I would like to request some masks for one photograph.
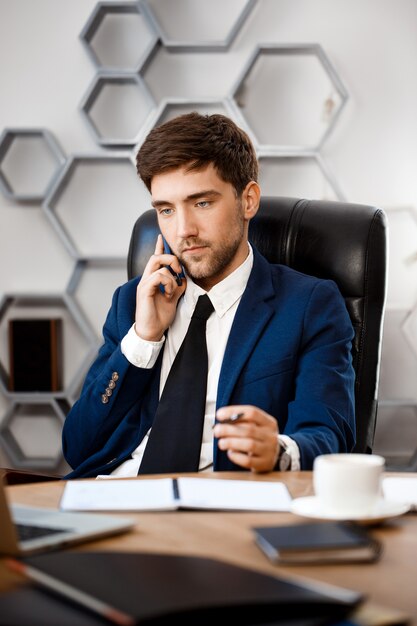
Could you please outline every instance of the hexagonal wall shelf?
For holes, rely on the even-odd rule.
[[[142,5],[144,10],[148,15],[166,48],[178,51],[222,51],[228,49],[237,35],[255,4],[255,0],[211,0],[207,3],[207,0],[143,0]]]
[[[157,42],[158,38],[154,28],[139,2],[98,2],[80,34],[80,38],[96,68],[106,69],[114,71],[138,71]]]
[[[131,153],[112,153],[112,155],[73,155],[67,162],[49,195],[43,204],[43,208],[55,229],[70,253],[75,259],[102,260],[113,260],[126,259],[132,228],[138,216],[150,207],[150,196],[144,185],[138,178]]]
[[[133,146],[138,140],[139,134],[147,118],[154,108],[156,104],[143,80],[139,75],[129,74],[109,75],[99,74],[94,79],[80,105],[81,113],[96,142],[101,146],[112,147]]]
[[[319,44],[289,45],[262,44],[255,49],[231,91],[232,100],[239,114],[253,131],[253,138],[259,148],[277,151],[302,150],[319,150],[331,132],[348,98],[348,93],[324,51]]]
[[[0,138],[0,188],[7,198],[21,202],[41,202],[44,198],[58,173],[65,161],[65,156],[51,132],[46,129],[26,128],[27,129],[10,128],[4,130]]]
[[[312,198],[317,199],[344,200],[344,194],[322,157],[319,153],[301,154],[273,155],[261,151],[258,155],[259,159],[259,180],[263,195],[270,196],[276,195]]]
[[[62,427],[65,420],[65,413],[59,403],[53,399],[32,399],[28,402],[22,401],[12,403],[5,416],[0,428],[0,440],[7,454],[11,459],[14,467],[18,469],[43,469],[56,470],[62,461],[62,446],[61,441]]]
[[[35,399],[41,397],[65,398],[84,376],[97,350],[98,343],[94,331],[77,304],[70,295],[65,293],[57,295],[25,294],[8,294],[3,297],[0,304],[0,389],[4,395],[13,398]],[[62,341],[62,366],[63,390],[54,392],[15,392],[9,390],[9,370],[8,337],[7,323],[12,318],[19,319],[59,318],[63,320]]]

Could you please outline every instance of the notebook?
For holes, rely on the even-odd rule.
[[[128,531],[134,526],[135,520],[110,515],[62,512],[58,510],[18,505],[9,505],[3,481],[0,479],[0,554],[6,554],[18,556],[34,554],[40,552],[57,549],[72,544],[112,535]]]
[[[285,484],[277,481],[263,481],[237,480],[185,477],[173,478],[141,479],[137,480],[125,479],[116,479],[88,481],[67,481],[60,503],[61,510],[112,511],[147,511],[187,509],[226,510],[290,511],[291,496]]]
[[[329,522],[310,522],[294,525],[266,526],[253,528],[256,543],[270,560],[278,564],[310,564],[329,563],[370,562],[375,561],[380,557],[383,545],[364,528],[350,522],[327,521]]]

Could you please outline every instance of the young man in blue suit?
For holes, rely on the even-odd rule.
[[[254,472],[312,468],[314,457],[329,452],[349,452],[355,443],[354,374],[351,359],[352,326],[341,293],[332,281],[318,279],[269,262],[248,242],[248,226],[259,207],[258,162],[249,137],[226,116],[191,113],[176,118],[151,130],[137,154],[137,171],[150,193],[161,232],[170,249],[166,253],[161,235],[142,275],[117,288],[103,330],[104,342],[87,375],[81,395],[67,416],[63,432],[63,451],[72,469],[69,478],[111,474],[115,476],[133,476],[138,473],[159,399],[173,361],[186,332],[198,297],[206,292],[215,309],[208,319],[206,333],[209,366],[204,416],[196,416],[204,421],[198,470],[250,470]],[[244,414],[236,423],[225,421],[233,414]],[[173,274],[184,271],[186,276],[179,282]],[[172,420],[179,408],[172,406]]]

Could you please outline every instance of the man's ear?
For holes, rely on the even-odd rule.
[[[245,188],[242,194],[242,198],[244,211],[244,215],[245,219],[249,220],[253,218],[256,214],[258,210],[260,201],[261,192],[259,184],[255,181],[250,181]]]

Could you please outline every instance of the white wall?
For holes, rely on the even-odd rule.
[[[382,407],[377,429],[376,450],[389,454],[410,454],[417,446],[417,324],[411,314],[417,302],[417,4],[413,0],[259,0],[227,52],[175,54],[162,51],[147,72],[146,79],[154,97],[221,98],[227,94],[255,46],[260,43],[293,44],[320,43],[349,92],[349,99],[335,128],[320,152],[348,200],[380,206],[387,211],[390,227],[390,273],[380,389],[380,400],[393,402],[393,407]],[[0,0],[0,128],[45,127],[53,133],[66,155],[104,153],[105,149],[98,147],[81,117],[78,106],[96,71],[79,39],[79,34],[96,4],[94,0]],[[74,262],[39,206],[25,206],[7,199],[0,194],[0,294],[21,293],[59,293],[65,290],[74,267]],[[79,296],[86,315],[98,335],[114,288],[126,275],[122,265],[107,272],[92,270],[84,281]],[[4,323],[1,327],[0,358],[7,359]],[[3,411],[11,401],[0,396],[0,407]],[[123,188],[119,188],[120,200],[119,212],[123,204]],[[122,250],[127,234],[120,233]],[[138,214],[148,206],[138,207]],[[401,409],[402,402],[411,406]]]

